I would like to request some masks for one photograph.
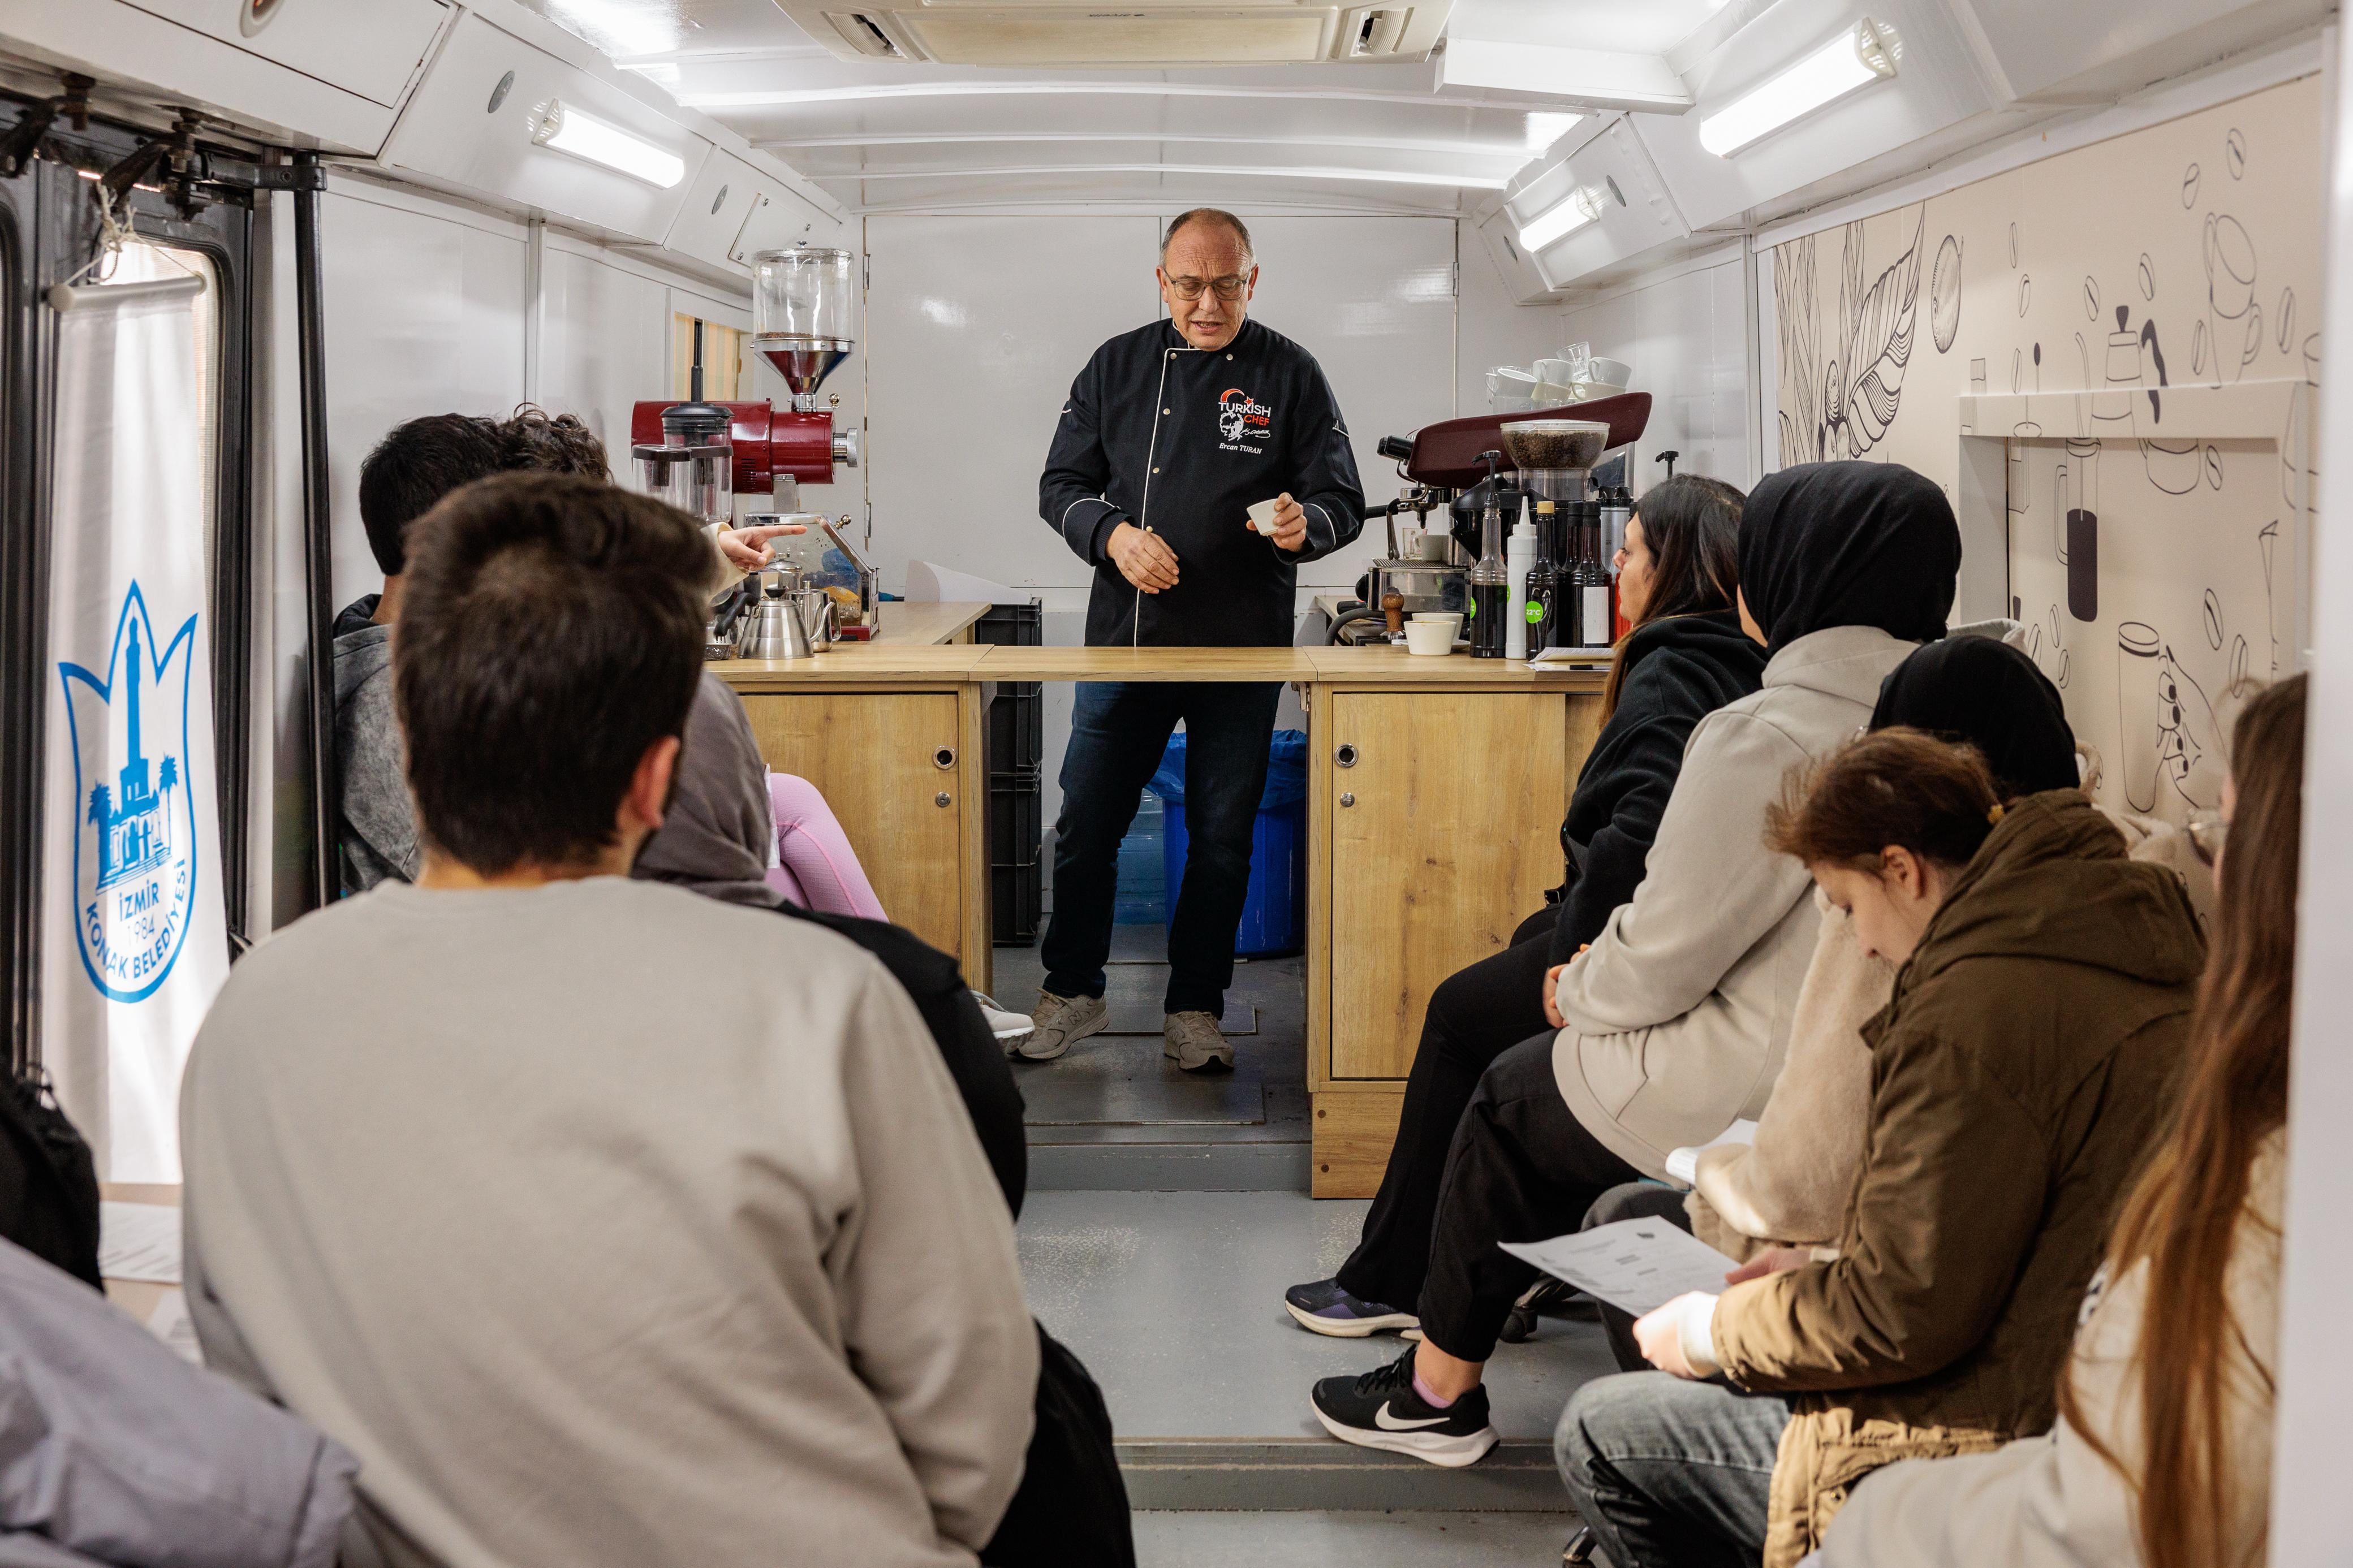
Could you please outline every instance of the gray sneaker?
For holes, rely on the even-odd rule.
[[[1185,1011],[1166,1015],[1164,1025],[1165,1056],[1176,1061],[1182,1071],[1213,1073],[1231,1071],[1234,1062],[1234,1049],[1223,1037],[1216,1018],[1207,1011]]]
[[[1030,1061],[1052,1060],[1063,1055],[1075,1041],[1101,1032],[1108,1023],[1108,1008],[1103,998],[1066,998],[1040,990],[1039,1002],[1031,1016],[1032,1031],[1012,1041],[1008,1055]]]

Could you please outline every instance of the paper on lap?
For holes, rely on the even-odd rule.
[[[1620,1309],[1640,1317],[1690,1291],[1720,1292],[1725,1289],[1725,1276],[1739,1265],[1664,1218],[1621,1221],[1532,1244],[1500,1243],[1506,1251]]]

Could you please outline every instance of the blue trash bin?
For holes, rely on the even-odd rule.
[[[1267,780],[1254,830],[1248,898],[1237,930],[1236,952],[1239,957],[1271,956],[1303,952],[1306,933],[1306,734],[1288,729],[1272,735]],[[1183,805],[1187,735],[1174,734],[1148,788],[1163,803],[1162,840],[1166,895],[1172,917],[1181,884],[1189,840]]]

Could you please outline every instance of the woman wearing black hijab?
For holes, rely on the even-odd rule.
[[[1669,1151],[1710,1141],[1736,1119],[1757,1117],[1768,1095],[1819,923],[1806,869],[1764,848],[1765,815],[1789,773],[1844,742],[1869,720],[1885,678],[1922,642],[1944,636],[1960,556],[1958,528],[1939,488],[1896,465],[1841,463],[1799,467],[1767,476],[1749,496],[1739,531],[1740,612],[1769,656],[1761,689],[1709,715],[1694,731],[1640,886],[1586,951],[1561,971],[1546,1005],[1556,1029],[1507,1049],[1488,1070],[1454,1134],[1418,1314],[1426,1342],[1388,1368],[1317,1384],[1313,1404],[1325,1428],[1345,1440],[1459,1466],[1475,1461],[1495,1442],[1480,1376],[1515,1301],[1537,1271],[1498,1247],[1571,1231],[1606,1189],[1644,1176],[1662,1178]]]

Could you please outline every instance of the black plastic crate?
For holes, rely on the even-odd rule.
[[[992,945],[1030,946],[1037,941],[1042,919],[1042,878],[1040,866],[1034,861],[1027,866],[992,866]]]
[[[1039,858],[1042,836],[1040,784],[1034,771],[991,773],[989,788],[989,847],[992,865],[1035,864]]]
[[[1042,763],[1042,686],[1036,682],[1004,682],[997,684],[987,719],[987,763],[993,771],[1024,768],[1035,769]]]
[[[1025,604],[1003,604],[993,605],[976,625],[974,637],[975,642],[987,645],[1032,647],[1040,645],[1042,634],[1042,600],[1034,597]]]
[[[1034,767],[992,772],[989,776],[988,841],[992,879],[992,943],[1028,945],[1037,939],[1042,906],[1042,792],[1038,770]]]

